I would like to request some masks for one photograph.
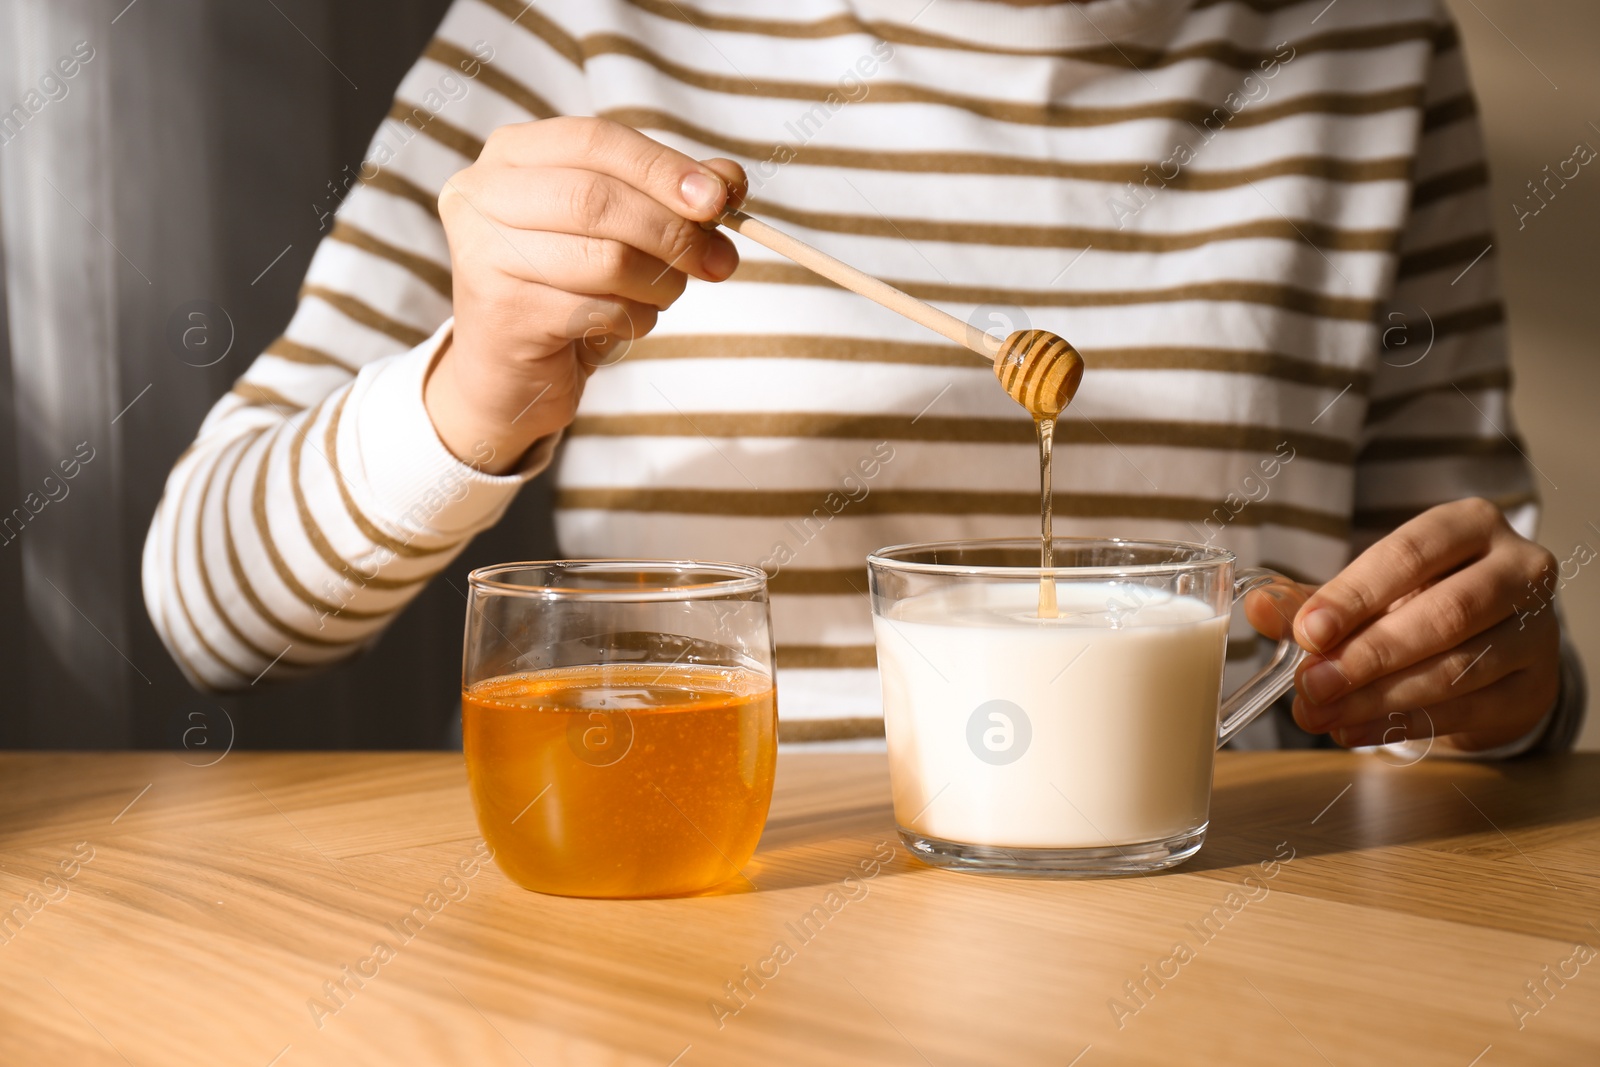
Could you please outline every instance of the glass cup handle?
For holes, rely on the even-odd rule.
[[[1219,710],[1220,727],[1217,744],[1219,749],[1292,687],[1295,672],[1304,657],[1304,652],[1294,641],[1291,634],[1279,641],[1271,660],[1258,672],[1226,698]],[[1238,605],[1247,593],[1285,577],[1267,568],[1244,568],[1239,571],[1234,583],[1233,604]]]

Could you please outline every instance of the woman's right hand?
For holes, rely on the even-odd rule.
[[[712,282],[730,277],[739,259],[727,235],[701,227],[744,193],[744,170],[730,160],[696,161],[621,124],[596,118],[560,117],[499,128],[491,135],[477,161],[447,181],[438,201],[451,255],[455,323],[452,337],[425,384],[424,402],[436,430],[453,455],[492,474],[513,469],[532,443],[570,424],[588,373],[654,326],[657,315],[681,295],[690,275]]]

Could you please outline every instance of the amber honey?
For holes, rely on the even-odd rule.
[[[560,668],[487,679],[463,690],[464,754],[480,828],[500,868],[521,886],[543,892],[569,896],[632,897],[689,894],[734,878],[753,853],[770,804],[776,753],[776,704],[771,679],[752,670],[697,665],[612,664]]]

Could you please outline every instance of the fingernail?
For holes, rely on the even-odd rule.
[[[730,276],[737,267],[739,259],[737,252],[730,242],[722,239],[714,239],[710,244],[702,261],[703,269],[715,280],[722,280]]]
[[[724,195],[722,183],[699,172],[694,172],[684,177],[680,185],[680,191],[689,209],[699,212],[709,211],[720,203]]]
[[[1345,681],[1336,664],[1330,661],[1324,661],[1314,665],[1303,672],[1297,685],[1300,692],[1314,704],[1324,704],[1337,695],[1344,686]]]
[[[1330,646],[1337,640],[1340,630],[1338,621],[1332,611],[1324,608],[1317,608],[1307,613],[1301,623],[1301,629],[1306,638],[1313,646],[1313,651],[1319,651]]]

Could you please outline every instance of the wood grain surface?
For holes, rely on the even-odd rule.
[[[230,754],[209,768],[186,765],[190,753],[0,755],[0,1063],[8,1065],[596,1064],[692,1067],[701,1064],[1367,1064],[1472,1066],[1600,1061],[1600,754],[1495,765],[1434,761],[1399,767],[1371,754],[1253,753],[1220,756],[1210,839],[1200,855],[1176,871],[1140,878],[1088,881],[1021,880],[932,870],[909,858],[895,834],[882,755],[785,753],[770,824],[754,861],[719,894],[667,901],[611,902],[543,897],[516,888],[478,854],[461,757],[447,754]]]

